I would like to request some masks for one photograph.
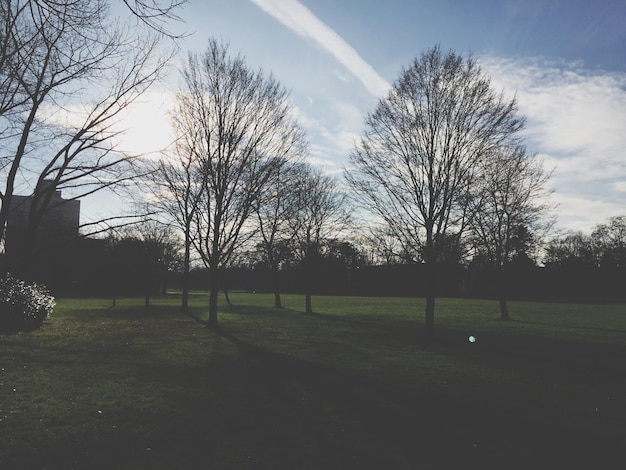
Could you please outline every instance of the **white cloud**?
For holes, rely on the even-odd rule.
[[[155,91],[144,93],[135,101],[123,109],[111,119],[108,131],[117,134],[111,140],[111,144],[120,152],[136,155],[144,155],[155,154],[164,149],[173,142],[173,133],[168,114],[173,108],[174,99],[172,93]],[[41,116],[48,124],[68,129],[82,128],[94,109],[85,105],[78,104],[62,107],[48,105],[42,108]]]
[[[516,93],[521,114],[527,117],[527,135],[531,144],[537,151],[547,154],[557,166],[557,178],[572,181],[590,181],[603,179],[626,178],[626,131],[626,74],[585,70],[580,63],[555,62],[539,58],[520,60],[506,59],[490,56],[483,58],[482,63],[496,86],[504,88],[507,92]]]
[[[608,218],[624,212],[624,193],[626,189],[626,73],[586,70],[582,63],[547,60],[543,58],[509,59],[487,56],[480,59],[496,88],[503,88],[506,93],[516,94],[520,111],[527,119],[526,134],[530,150],[539,153],[548,169],[555,169],[551,184],[555,191],[554,197],[558,204],[559,225],[575,230],[588,231]]]
[[[612,184],[612,189],[617,192],[622,192],[626,193],[626,181],[620,181]]]
[[[579,231],[589,234],[597,224],[606,222],[611,217],[624,214],[624,206],[601,198],[590,198],[589,196],[572,193],[555,193],[554,200],[558,205],[558,223],[560,227],[568,230]]]
[[[324,172],[334,172],[338,168],[335,162],[331,160],[327,159],[319,158],[311,155],[306,157],[305,161],[311,165],[314,166],[320,167],[326,171]]]
[[[323,166],[325,171],[333,173],[342,172],[342,167],[353,148],[354,142],[359,139],[363,128],[364,114],[359,107],[347,102],[338,101],[330,104],[329,112],[317,117],[313,117],[294,105],[294,116],[306,131],[311,141],[309,161],[314,165]]]
[[[368,90],[372,94],[377,97],[383,97],[388,91],[390,86],[342,37],[320,20],[306,7],[296,0],[251,0],[261,9],[297,34],[316,43],[331,54],[353,74]]]

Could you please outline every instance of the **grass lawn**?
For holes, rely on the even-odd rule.
[[[200,292],[192,297],[192,317],[179,314],[176,294],[154,300],[151,308],[143,308],[143,299],[119,299],[113,309],[109,299],[59,299],[52,318],[37,332],[0,336],[0,469],[296,469],[623,468],[626,441],[626,305],[510,302],[512,322],[500,322],[496,301],[437,299],[436,332],[429,337],[422,332],[424,302],[420,299],[343,297],[313,297],[314,315],[303,315],[304,299],[300,296],[283,296],[285,310],[275,310],[272,296],[231,293],[234,308],[221,304],[219,334],[204,327],[209,295]]]

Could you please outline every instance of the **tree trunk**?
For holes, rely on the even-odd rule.
[[[144,305],[146,308],[150,306],[151,290],[151,285],[150,283],[145,287]]]
[[[219,281],[219,274],[218,269],[212,268],[210,270],[210,289],[209,312],[208,327],[213,329],[217,329],[218,325],[217,317],[218,305]]]
[[[6,234],[6,227],[10,210],[12,199],[12,194],[13,188],[11,183],[7,181],[7,189],[5,189],[5,196],[2,201],[0,205],[0,241],[6,242],[5,238]]]
[[[278,309],[283,309],[280,294],[280,284],[279,273],[278,269],[273,267],[272,269],[273,275],[274,300],[274,307]]]
[[[511,319],[509,314],[507,300],[507,291],[508,283],[506,269],[504,266],[500,266],[497,284],[498,282],[498,291],[500,311],[501,314],[500,319],[504,321],[507,321]]]
[[[311,294],[313,278],[313,268],[311,259],[310,248],[308,248],[305,257],[304,269],[305,269],[304,277],[305,281],[305,313],[309,314],[313,313],[312,306],[311,298]]]
[[[145,296],[144,301],[144,307],[146,308],[150,306],[150,299],[151,291],[153,283],[153,267],[148,259],[148,254],[144,253],[145,258],[144,261],[143,272],[144,292]]]
[[[189,309],[189,304],[188,300],[189,294],[189,268],[185,267],[183,271],[182,282],[182,288],[181,311],[184,313],[188,313]]]
[[[424,257],[426,272],[426,290],[425,325],[425,329],[429,331],[434,330],[435,301],[436,285],[436,263],[435,250],[432,225],[426,227],[427,237],[427,241],[425,249]]]
[[[435,315],[436,278],[436,263],[432,260],[428,260],[426,263],[426,288],[425,325],[425,329],[430,331],[434,329],[435,323],[434,319]]]
[[[14,156],[8,173],[6,177],[5,190],[0,206],[0,241],[5,241],[6,233],[6,227],[10,210],[16,177],[20,168],[20,163],[25,153],[29,135],[37,114],[41,100],[35,100],[27,118],[24,124],[19,143]]]
[[[435,296],[429,293],[426,297],[425,320],[425,328],[428,330],[434,330],[434,323],[435,301]]]
[[[500,309],[501,315],[500,319],[504,321],[507,321],[511,319],[509,315],[508,306],[507,301],[505,297],[501,296],[499,300]]]
[[[188,303],[189,291],[190,269],[190,236],[187,230],[185,236],[185,241],[184,260],[183,264],[182,285],[182,290],[181,309],[183,313],[188,313],[189,309]]]

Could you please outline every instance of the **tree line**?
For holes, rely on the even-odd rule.
[[[624,300],[623,284],[626,277],[624,258],[625,216],[619,216],[595,227],[591,233],[569,232],[555,236],[538,251],[536,243],[526,237],[515,243],[514,255],[506,268],[506,284],[502,284],[502,271],[482,256],[463,255],[468,251],[458,250],[436,266],[439,284],[435,295],[500,299],[500,288],[504,288],[506,297],[513,299],[552,300]],[[336,295],[395,296],[425,296],[427,269],[421,260],[412,258],[381,238],[366,239],[350,230],[346,239],[321,239],[315,258],[304,265],[298,255],[281,240],[273,262],[260,242],[239,254],[221,273],[219,290],[227,294],[232,290],[274,294],[276,306],[281,307],[281,293]],[[157,221],[146,221],[98,239],[84,238],[54,252],[55,259],[40,259],[41,265],[54,266],[54,270],[45,281],[57,293],[116,297],[127,295],[144,295],[148,306],[152,296],[162,295],[168,289],[180,289],[185,285],[194,290],[207,290],[210,283],[210,272],[197,259],[184,279],[182,241],[174,228]],[[79,253],[71,262],[61,262],[68,252]],[[278,270],[274,266],[276,259],[280,260]]]
[[[17,266],[25,277],[40,275],[34,267],[51,254],[35,253],[37,227],[54,191],[66,188],[76,199],[109,188],[140,187],[150,206],[138,225],[123,215],[87,224],[81,250],[103,253],[101,274],[123,265],[145,284],[146,304],[160,277],[140,273],[180,271],[183,310],[187,309],[189,288],[198,267],[207,272],[206,286],[210,291],[209,326],[218,327],[217,295],[235,269],[264,269],[278,308],[283,287],[293,288],[284,274],[298,272],[298,287],[305,295],[305,312],[313,312],[311,295],[340,268],[357,284],[366,285],[369,265],[407,265],[415,268],[385,268],[404,272],[426,298],[425,326],[434,328],[435,297],[446,291],[459,267],[474,273],[492,271],[489,283],[506,320],[514,270],[538,260],[538,254],[546,246],[546,268],[561,263],[569,241],[544,243],[554,222],[547,185],[551,174],[537,156],[528,152],[522,134],[526,122],[513,98],[495,88],[474,57],[432,47],[404,67],[386,95],[366,117],[363,134],[354,144],[342,177],[326,174],[310,162],[307,138],[287,91],[273,75],[249,68],[241,55],[232,55],[227,44],[211,38],[204,53],[190,53],[180,71],[181,80],[171,117],[176,139],[156,162],[116,148],[115,118],[158,78],[171,54],[163,52],[162,43],[176,39],[165,27],[182,2],[122,2],[131,10],[132,25],[111,18],[107,0],[56,1],[6,1],[0,8],[0,109],[4,190],[1,195],[0,236],[3,240],[12,197],[23,173],[35,174],[28,247]],[[596,266],[606,266],[619,256],[606,248],[602,255],[592,249]],[[63,119],[50,117],[50,110],[64,107],[83,110]],[[605,231],[594,231],[594,237],[613,241],[613,220]],[[180,239],[180,250],[170,247],[168,256],[158,250]],[[165,237],[159,242],[152,225],[158,221]],[[468,286],[480,276],[460,277]],[[64,263],[77,256],[68,250]]]
[[[275,283],[285,251],[295,255],[305,275],[305,311],[312,312],[310,287],[317,273],[312,267],[321,254],[322,241],[339,237],[354,223],[378,231],[398,243],[409,259],[423,263],[426,302],[425,327],[433,328],[438,266],[466,246],[506,274],[506,267],[514,255],[513,244],[519,226],[535,235],[551,225],[543,215],[548,209],[545,185],[549,177],[536,157],[528,154],[520,133],[525,125],[514,99],[495,91],[474,58],[435,47],[423,53],[401,72],[400,77],[365,120],[366,130],[351,152],[343,186],[332,176],[322,174],[306,161],[306,139],[292,113],[284,90],[273,79],[248,70],[240,56],[230,57],[227,46],[212,39],[204,55],[190,55],[183,72],[184,87],[178,94],[174,122],[178,138],[173,154],[164,155],[152,175],[151,187],[156,200],[162,201],[185,235],[187,250],[194,249],[210,273],[211,293],[209,324],[217,326],[217,294],[221,272],[251,240],[256,239],[266,255]],[[503,283],[500,301],[504,319],[508,317]],[[277,307],[280,303],[278,286],[274,288]]]

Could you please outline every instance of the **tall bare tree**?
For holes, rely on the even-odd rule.
[[[294,203],[297,199],[297,195],[300,189],[298,175],[301,167],[300,163],[289,162],[283,165],[278,166],[269,178],[268,183],[255,204],[255,210],[261,241],[259,245],[260,250],[271,271],[275,308],[282,308],[280,293],[280,266],[290,254],[291,250],[292,235],[289,224],[297,212],[297,207]],[[292,153],[296,157],[304,151],[305,147],[303,140],[303,133]]]
[[[381,99],[375,109],[366,119],[366,130],[351,155],[346,177],[356,199],[364,209],[383,219],[403,246],[420,253],[428,272],[425,318],[426,329],[434,328],[436,268],[442,241],[449,242],[450,234],[461,235],[466,223],[466,194],[478,162],[493,149],[516,138],[525,121],[517,116],[515,99],[507,99],[493,90],[489,80],[472,56],[464,57],[453,52],[444,53],[438,46],[424,52],[403,70],[386,98]]]
[[[500,147],[495,149],[481,161],[480,169],[475,173],[473,184],[473,194],[470,200],[473,214],[469,222],[471,242],[478,253],[497,269],[498,294],[502,321],[510,319],[507,301],[507,267],[514,257],[520,254],[520,230],[539,239],[553,225],[553,219],[550,215],[549,191],[546,185],[552,173],[544,169],[543,164],[536,156],[527,154],[523,146],[518,145],[513,147]]]
[[[330,175],[326,175],[306,164],[300,164],[294,179],[297,190],[291,203],[294,209],[289,220],[289,227],[294,247],[294,256],[304,270],[305,294],[305,313],[312,313],[312,287],[315,274],[315,266],[321,255],[322,242],[338,237],[342,230],[346,229],[350,220],[350,215],[347,207],[345,194],[338,190],[337,181]]]
[[[151,177],[147,179],[148,189],[153,197],[151,198],[159,211],[164,213],[182,233],[184,238],[184,244],[181,309],[184,313],[188,312],[189,282],[193,241],[192,236],[192,229],[200,201],[201,190],[204,186],[203,180],[207,175],[201,171],[200,163],[194,150],[198,136],[189,131],[198,129],[185,123],[186,113],[180,109],[174,115],[173,125],[179,137],[176,141],[172,150],[167,150],[149,172]]]
[[[283,162],[292,145],[295,125],[287,92],[272,76],[265,77],[262,72],[249,70],[241,56],[230,57],[227,46],[211,38],[205,53],[200,56],[191,54],[183,72],[184,88],[177,96],[177,131],[189,136],[189,151],[199,172],[198,205],[192,221],[192,241],[203,262],[210,272],[209,327],[217,328],[217,297],[220,284],[220,272],[228,263],[237,249],[251,238],[254,232],[250,220],[255,203],[270,177]]]
[[[134,157],[116,150],[115,139],[123,130],[115,126],[122,112],[157,79],[169,55],[159,53],[160,35],[152,29],[141,31],[111,16],[107,0],[52,1],[48,0],[7,0],[0,7],[0,137],[2,148],[0,159],[0,178],[2,182],[0,216],[0,240],[3,240],[14,192],[20,187],[33,193],[26,237],[32,240],[43,215],[53,208],[49,205],[56,190],[66,189],[74,200],[108,188],[119,187],[134,177]],[[162,14],[171,14],[172,10],[164,10]],[[138,15],[147,10],[137,10]]]

